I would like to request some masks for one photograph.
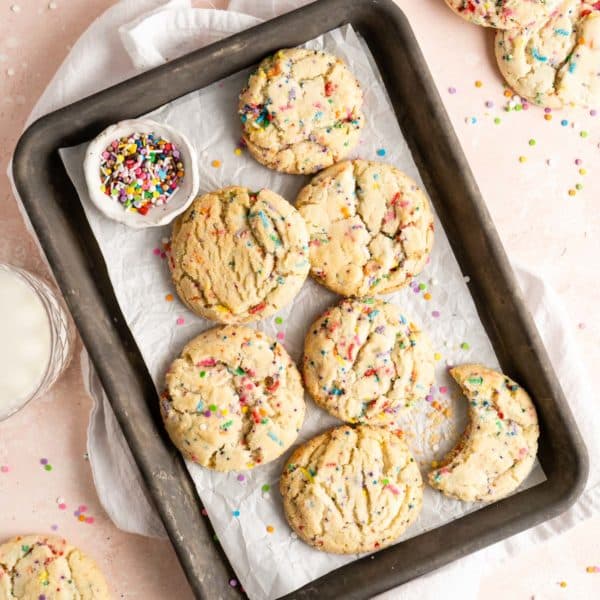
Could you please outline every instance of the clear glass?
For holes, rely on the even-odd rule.
[[[0,413],[0,421],[11,416],[33,399],[39,397],[49,390],[66,368],[72,358],[74,339],[74,326],[63,301],[47,283],[23,269],[10,265],[0,263],[0,269],[8,272],[20,278],[35,294],[41,302],[48,318],[51,338],[49,360],[39,384],[25,397],[5,414]]]

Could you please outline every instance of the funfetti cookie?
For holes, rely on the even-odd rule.
[[[446,0],[447,5],[455,12],[466,20],[477,25],[492,27],[499,29],[520,29],[524,28],[535,29],[548,19],[561,0]]]
[[[170,265],[174,284],[179,296],[188,307],[202,317],[223,323],[244,323],[261,319],[274,313],[293,300],[308,275],[308,238],[305,224],[296,209],[279,195],[267,189],[254,192],[242,187],[230,187],[206,194],[196,199],[174,223],[171,244]]]
[[[250,469],[275,459],[288,449],[295,440],[302,425],[305,412],[304,393],[299,372],[284,348],[264,333],[246,327],[227,326],[214,328],[201,334],[186,345],[181,354],[172,364],[166,376],[166,391],[161,395],[160,408],[165,426],[173,442],[186,458],[210,469],[225,471]]]
[[[297,449],[286,463],[280,481],[280,487],[286,517],[290,525],[300,538],[317,549],[332,553],[349,554],[379,550],[393,543],[418,517],[422,504],[422,479],[416,463],[405,443],[395,434],[384,428],[365,426],[352,427],[342,426],[315,437]]]
[[[571,105],[586,107],[600,105],[600,3],[577,0],[563,0],[551,18],[538,30],[520,30],[499,31],[496,36],[495,47],[497,61],[501,72],[508,83],[519,95],[541,106],[555,108]]]
[[[539,430],[535,408],[527,392],[515,382],[503,374],[477,364],[466,364],[451,369],[450,373],[460,386],[469,403],[469,423],[460,441],[429,474],[430,485],[447,495],[466,501],[493,501],[503,498],[515,490],[525,479],[532,469],[537,453]]]
[[[327,311],[309,327],[306,337],[303,364],[304,381],[308,392],[319,405],[338,418],[351,423],[387,424],[394,421],[398,414],[425,398],[434,382],[434,354],[428,337],[396,306],[374,298],[346,299]]]
[[[243,138],[255,159],[270,168],[279,171],[298,174],[313,173],[344,158],[358,142],[364,119],[361,109],[363,96],[359,83],[341,59],[321,51],[295,48],[281,50],[262,61],[250,77],[246,88],[241,92],[239,100],[239,114],[242,122]]]
[[[433,216],[428,199],[412,179],[392,165],[362,160],[354,160],[339,163],[319,173],[299,194],[295,205],[306,222],[310,239],[311,275],[320,283],[337,293],[346,296],[361,296],[390,293],[404,286],[425,267],[433,245],[434,229]]]
[[[61,537],[50,535],[26,535],[13,538],[0,545],[0,600],[18,600],[110,600],[111,596],[104,577],[95,562]]]

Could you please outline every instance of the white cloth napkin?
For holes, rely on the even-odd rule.
[[[93,23],[77,42],[33,110],[28,122],[42,115],[149,68],[156,66],[185,53],[306,3],[306,0],[231,0],[228,11],[191,8],[191,0],[123,0],[112,7]],[[586,491],[576,505],[562,516],[382,595],[386,598],[423,599],[443,597],[475,598],[485,566],[568,529],[580,521],[600,512],[600,443],[594,435],[591,393],[561,304],[555,293],[538,277],[526,269],[517,267],[516,272],[530,311],[533,315],[588,446],[592,468]],[[98,378],[83,350],[82,365],[86,386],[94,401],[88,432],[88,450],[94,479],[101,502],[116,525],[123,530],[150,536],[165,536],[163,528]],[[123,60],[124,50],[132,61]]]

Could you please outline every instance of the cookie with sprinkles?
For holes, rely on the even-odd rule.
[[[537,414],[531,398],[524,389],[504,374],[477,364],[466,364],[451,369],[450,373],[460,386],[468,401],[469,423],[459,442],[429,474],[429,484],[446,495],[466,501],[493,501],[503,498],[515,490],[529,474],[536,458],[539,433]]]
[[[394,421],[398,414],[425,398],[434,382],[434,354],[428,337],[395,305],[373,298],[345,300],[327,311],[311,325],[306,336],[303,364],[304,381],[308,391],[316,403],[335,416],[349,423],[387,424]]]
[[[0,545],[0,598],[18,598],[22,600],[49,600],[53,598],[64,600],[110,600],[111,596],[106,582],[96,563],[61,537],[49,535],[29,535],[15,537]]]
[[[404,286],[425,267],[433,246],[434,230],[433,216],[428,199],[412,179],[392,165],[374,161],[354,160],[339,163],[319,173],[299,194],[295,205],[306,222],[310,239],[311,275],[320,283],[337,293],[346,296],[359,296],[390,293]]]
[[[590,107],[600,104],[600,2],[588,2],[580,0],[563,0],[551,17],[539,30],[524,30],[498,31],[495,42],[495,52],[500,71],[510,86],[521,96],[541,106],[555,108],[571,105]]]
[[[243,138],[255,159],[269,168],[284,172],[302,174],[313,173],[344,158],[358,142],[364,119],[362,111],[363,96],[360,85],[343,60],[321,51],[294,48],[281,50],[263,60],[249,79],[247,86],[240,94],[238,111],[242,122]]]
[[[196,199],[174,223],[171,242],[170,264],[173,282],[180,298],[190,309],[202,317],[223,323],[245,323],[265,318],[290,303],[299,291],[309,272],[308,251],[308,238],[305,223],[293,206],[276,193],[266,189],[254,192],[242,187],[230,187],[206,194]]]
[[[166,391],[161,395],[160,408],[165,426],[173,442],[186,458],[208,468],[220,471],[246,470],[273,460],[287,450],[295,440],[302,425],[305,412],[304,393],[299,372],[284,347],[260,331],[238,326],[224,326],[206,331],[188,343],[169,369],[166,376]]]
[[[394,433],[384,428],[368,426],[342,426],[319,435],[298,448],[286,463],[280,481],[280,486],[286,518],[293,530],[307,543],[322,551],[341,554],[350,554],[376,551],[392,544],[418,517],[422,504],[423,487],[420,471],[406,444]]]
[[[456,13],[466,20],[477,25],[491,27],[499,29],[512,29],[527,28],[534,29],[549,18],[561,0],[446,0],[447,5]]]

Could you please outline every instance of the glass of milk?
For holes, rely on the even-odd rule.
[[[74,336],[73,326],[62,302],[47,284],[26,271],[10,265],[0,264],[0,421],[12,415],[32,399],[46,392],[70,362]]]

